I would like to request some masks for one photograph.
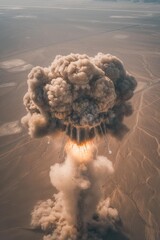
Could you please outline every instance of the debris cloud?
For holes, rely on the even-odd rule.
[[[113,134],[117,137],[121,137],[127,130],[127,128],[123,123],[123,117],[132,114],[132,107],[127,101],[133,96],[133,92],[136,86],[136,79],[126,71],[121,60],[116,57],[109,54],[98,53],[95,57],[90,57],[85,54],[72,54],[65,56],[57,55],[49,68],[34,67],[28,76],[28,90],[24,97],[24,104],[28,113],[23,117],[22,121],[28,128],[29,134],[33,137],[41,137],[47,135],[53,135],[61,131],[66,133],[69,137],[71,139],[79,144],[94,138],[96,136],[102,136],[109,133]]]

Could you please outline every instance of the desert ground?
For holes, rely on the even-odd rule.
[[[21,126],[21,118],[25,115],[26,111],[23,105],[23,97],[27,89],[27,75],[33,66],[48,66],[53,60],[57,54],[65,55],[71,53],[85,53],[93,57],[98,52],[109,53],[118,57],[122,60],[127,70],[137,79],[138,85],[134,96],[131,100],[134,108],[134,113],[124,120],[130,130],[120,141],[111,136],[97,141],[99,153],[105,155],[113,162],[115,171],[104,187],[106,196],[110,197],[112,206],[118,210],[128,240],[160,240],[160,110],[160,65],[160,5],[139,3],[109,3],[98,1],[63,1],[26,1],[7,1],[0,0],[0,132],[0,240],[37,240],[43,238],[43,233],[39,231],[33,231],[30,227],[31,218],[30,214],[37,201],[49,199],[55,191],[49,180],[49,172],[50,166],[57,162],[62,162],[64,158],[63,147],[66,139],[63,135],[56,138],[48,137],[37,139],[31,139],[26,130]],[[120,235],[108,236],[108,239],[127,239]]]

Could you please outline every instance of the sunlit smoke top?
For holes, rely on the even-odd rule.
[[[108,133],[114,134],[117,137],[121,136],[127,129],[123,123],[123,117],[132,114],[132,106],[126,102],[133,96],[133,92],[136,86],[136,80],[125,69],[121,60],[116,57],[109,54],[98,53],[95,57],[90,57],[85,54],[72,54],[65,56],[57,55],[49,68],[34,67],[28,76],[28,90],[24,97],[24,104],[28,113],[21,121],[28,127],[29,134],[33,137],[41,137],[47,135],[51,135],[63,131],[71,139],[78,143],[84,142],[94,138],[96,136],[102,136]]]

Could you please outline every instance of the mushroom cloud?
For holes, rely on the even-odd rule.
[[[72,53],[66,56],[57,55],[51,65],[47,68],[40,67],[38,66],[32,69],[28,76],[28,90],[24,97],[24,104],[28,114],[22,118],[22,123],[28,127],[29,134],[33,137],[40,137],[53,134],[61,131],[65,132],[69,137],[72,140],[79,144],[92,139],[96,136],[102,136],[108,133],[112,134],[117,137],[121,137],[123,133],[127,131],[127,127],[123,123],[123,117],[132,114],[132,107],[127,101],[133,96],[133,92],[137,84],[135,78],[126,71],[121,60],[110,54],[99,53],[94,57],[90,57],[85,54],[72,54]]]

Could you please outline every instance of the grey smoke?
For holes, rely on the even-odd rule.
[[[86,55],[72,54],[65,56],[57,55],[49,68],[34,67],[28,76],[28,90],[24,97],[24,104],[27,111],[27,115],[23,117],[22,121],[24,125],[28,127],[29,134],[33,137],[41,137],[47,135],[52,135],[63,131],[73,140],[79,143],[86,141],[93,138],[97,135],[101,136],[109,133],[113,134],[117,137],[121,137],[127,128],[123,123],[123,117],[132,114],[132,107],[127,101],[133,96],[133,92],[136,86],[136,79],[126,71],[121,60],[116,57],[109,54],[98,53],[94,58],[90,57]]]

